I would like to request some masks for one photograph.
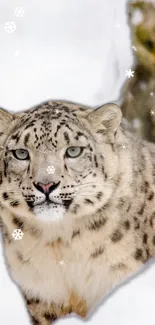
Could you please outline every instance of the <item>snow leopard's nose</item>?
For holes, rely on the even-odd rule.
[[[56,183],[52,182],[50,182],[46,184],[39,182],[37,184],[33,183],[37,190],[41,191],[42,192],[46,195],[51,193],[59,184],[61,182]]]

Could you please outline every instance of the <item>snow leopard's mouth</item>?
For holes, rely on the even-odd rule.
[[[71,204],[73,200],[74,199],[62,200],[60,201],[56,199],[49,200],[51,199],[45,199],[43,202],[39,203],[34,203],[34,201],[26,200],[27,203],[29,207],[33,210],[36,206],[40,206],[40,207],[44,206],[45,207],[50,207],[51,205],[51,209],[53,206],[53,208],[59,206],[64,206],[66,209],[67,210]]]

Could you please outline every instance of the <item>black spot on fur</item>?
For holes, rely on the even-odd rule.
[[[40,303],[40,300],[37,298],[29,298],[31,299],[28,298],[24,295],[27,305],[38,304]]]
[[[70,142],[69,136],[67,132],[64,132],[64,137],[68,145]]]
[[[113,151],[115,151],[115,148],[114,143],[111,143],[112,152]]]
[[[119,229],[118,229],[112,234],[111,239],[112,242],[117,242],[121,240],[123,236],[123,235]]]
[[[4,159],[4,176],[7,177],[7,169],[8,165],[6,161]]]
[[[7,244],[11,244],[13,240],[12,239],[9,234],[7,228],[4,226],[2,226],[2,231],[4,239],[7,239],[5,240],[9,243]]]
[[[125,229],[125,230],[129,230],[130,228],[130,224],[129,220],[125,220],[123,224]]]
[[[42,231],[34,227],[30,228],[29,227],[29,231],[31,235],[35,237],[39,237],[40,236]]]
[[[78,209],[79,209],[80,205],[78,204],[74,204],[73,208],[72,209],[72,213],[76,214]]]
[[[95,167],[98,168],[98,164],[96,155],[94,155],[94,157]]]
[[[143,243],[146,244],[147,244],[148,237],[147,233],[144,233],[143,238]]]
[[[103,217],[102,219],[92,221],[88,227],[89,230],[98,230],[106,224],[107,220],[107,219]]]
[[[144,203],[141,208],[138,212],[138,215],[142,215],[144,211],[145,205]]]
[[[26,146],[30,137],[30,133],[26,134],[26,136],[24,138],[24,145]]]
[[[138,248],[135,252],[134,254],[134,258],[137,260],[142,260],[143,258],[143,253],[142,249]]]
[[[127,267],[126,266],[125,264],[120,262],[120,263],[112,265],[111,269],[112,267],[112,271],[113,269],[115,271],[119,269],[123,269]]]
[[[36,317],[32,316],[31,315],[32,319],[33,325],[41,325],[39,321]]]
[[[22,229],[23,231],[24,225],[24,224],[20,219],[15,216],[14,216],[12,220],[15,225],[19,227],[18,228]]]
[[[154,211],[150,218],[150,226],[153,227],[154,227],[155,223],[155,213]]]
[[[87,140],[87,138],[82,132],[78,131],[75,137],[76,140],[78,140],[80,136],[84,136]]]
[[[17,256],[20,261],[23,262],[24,261],[23,258],[22,254],[19,252],[17,252]]]
[[[18,132],[16,133],[13,135],[12,135],[11,139],[15,140],[15,138],[16,140],[18,136]]]
[[[4,192],[3,195],[2,195],[4,200],[7,200],[9,197],[7,193],[8,192]]]
[[[150,252],[148,248],[147,247],[145,251],[146,253],[146,261],[151,257]]]
[[[149,186],[149,184],[146,180],[144,183],[145,193],[147,193]]]
[[[148,197],[148,201],[149,199],[150,201],[154,198],[154,194],[155,193],[151,192]]]
[[[126,212],[130,212],[129,211],[131,208],[132,204],[130,202],[127,208]]]
[[[75,238],[75,237],[80,235],[80,230],[79,229],[74,231],[73,230],[72,239]]]
[[[155,235],[152,240],[153,245],[155,245]]]
[[[55,314],[46,312],[45,314],[44,312],[44,318],[47,320],[51,321],[55,321],[57,318],[57,316]]]
[[[30,127],[34,126],[34,122],[33,124],[32,122],[26,126],[24,130],[28,129]]]
[[[91,200],[86,198],[84,201],[85,203],[93,205],[94,204]]]
[[[102,192],[98,192],[96,196],[96,197],[99,201],[103,195],[103,193]]]
[[[57,136],[58,132],[61,127],[60,123],[57,127],[57,129],[55,133],[54,134],[55,138]]]
[[[11,201],[10,204],[12,207],[16,207],[19,206],[20,202],[17,200],[13,200],[15,201]]]
[[[65,125],[66,127],[67,128],[73,132],[74,132],[72,128],[66,123]]]
[[[134,217],[135,225],[134,229],[136,230],[140,228],[140,223],[137,217]]]
[[[68,170],[66,164],[64,164],[64,167],[67,172]]]
[[[2,172],[0,172],[0,186],[2,184],[3,180],[2,176]]]
[[[104,251],[104,248],[101,247],[97,249],[91,254],[92,259],[93,258],[97,258],[100,254],[101,256]]]

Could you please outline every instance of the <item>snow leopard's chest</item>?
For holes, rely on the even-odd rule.
[[[26,233],[24,236],[23,240],[25,240],[24,248],[19,246],[18,252],[13,246],[7,250],[7,255],[9,263],[12,267],[12,277],[20,286],[25,292],[30,292],[33,297],[38,297],[48,302],[53,302],[57,304],[67,304],[69,300],[71,293],[75,293],[87,302],[88,309],[90,308],[100,300],[115,281],[119,277],[124,276],[124,272],[130,271],[127,267],[121,270],[115,270],[115,266],[120,262],[119,254],[115,255],[115,245],[111,245],[110,238],[105,236],[104,230],[98,231],[88,231],[82,236],[76,233],[69,246],[64,246],[59,241],[54,244],[47,243],[47,245],[43,246],[38,243],[31,248],[30,243],[26,242]],[[124,257],[124,260],[129,262],[131,250],[128,246],[128,251]],[[119,245],[118,247],[120,254],[122,257],[121,261],[123,264],[123,247]]]

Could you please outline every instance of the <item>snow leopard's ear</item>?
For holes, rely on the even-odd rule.
[[[15,119],[15,116],[7,111],[7,110],[0,108],[0,149],[2,149],[3,145],[4,142],[8,135],[11,128],[13,127]]]
[[[109,134],[108,133],[114,134],[117,130],[121,122],[122,117],[122,113],[119,107],[115,104],[106,104],[92,111],[87,116],[87,120],[91,125],[92,129],[97,133]]]

